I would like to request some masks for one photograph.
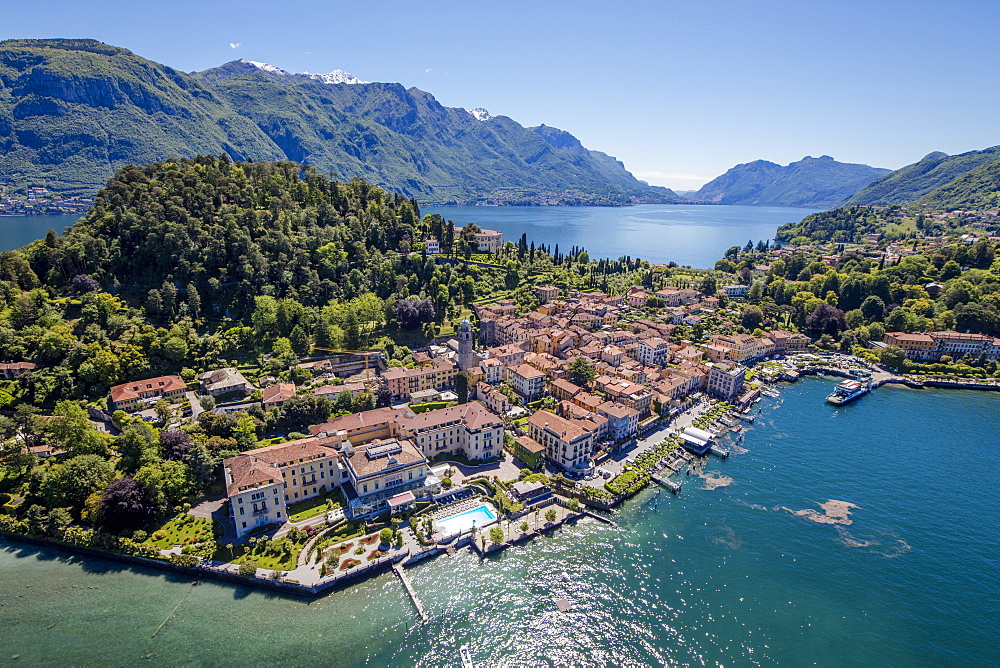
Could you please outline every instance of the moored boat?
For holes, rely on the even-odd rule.
[[[871,388],[871,380],[869,377],[866,382],[855,380],[846,380],[839,383],[831,394],[827,397],[827,401],[838,406],[845,404],[869,392]]]

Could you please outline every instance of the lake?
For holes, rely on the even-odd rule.
[[[474,223],[483,228],[502,231],[505,241],[515,241],[525,232],[530,243],[558,246],[565,252],[575,245],[585,248],[593,258],[616,258],[627,255],[655,262],[672,262],[699,268],[711,268],[729,247],[752,240],[772,240],[779,225],[798,221],[817,210],[800,208],[702,205],[641,205],[632,207],[422,207],[421,214],[437,213],[459,225]],[[0,217],[0,250],[15,249],[42,237],[52,228],[59,233],[79,217],[71,216],[40,216]]]
[[[846,407],[836,408],[823,401],[837,379],[808,378],[783,389],[781,399],[764,399],[760,416],[727,461],[709,460],[704,477],[688,476],[679,495],[648,489],[624,505],[615,516],[619,529],[588,520],[484,561],[468,552],[420,564],[408,573],[431,619],[422,624],[399,582],[390,574],[310,602],[208,581],[196,586],[181,576],[0,541],[0,665],[135,664],[406,666],[460,666],[458,648],[466,643],[477,666],[638,666],[672,664],[751,665],[997,665],[1000,587],[997,485],[1000,480],[1000,449],[997,442],[998,393],[882,387]],[[564,597],[574,603],[572,611],[560,613],[553,602]]]
[[[560,247],[561,252],[568,252],[573,245],[585,248],[593,259],[632,256],[658,263],[674,262],[698,268],[712,268],[730,246],[744,244],[748,241],[772,240],[778,227],[783,224],[797,221],[818,210],[800,208],[706,205],[641,205],[632,207],[421,207],[421,214],[436,213],[458,225],[473,223],[482,228],[498,230],[503,233],[505,241],[516,241],[525,232],[529,242]]]
[[[53,229],[57,234],[61,234],[65,227],[71,226],[81,216],[77,215],[40,215],[38,216],[0,216],[0,250],[10,250],[19,248],[38,239],[44,238],[49,230]]]

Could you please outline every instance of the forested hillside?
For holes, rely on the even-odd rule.
[[[227,154],[233,159],[271,160],[290,159],[346,179],[359,177],[425,203],[586,204],[620,205],[641,201],[676,201],[673,191],[639,182],[619,162],[600,152],[587,150],[571,134],[548,127],[526,128],[504,116],[478,118],[463,109],[443,107],[431,94],[394,83],[329,83],[240,60],[203,72],[189,75],[94,40],[57,39],[0,41],[0,185],[11,191],[39,185],[61,193],[92,194],[121,166],[206,154]]]
[[[919,199],[932,193],[981,166],[1000,160],[1000,145],[979,151],[974,151],[952,156],[939,152],[931,153],[918,162],[895,171],[880,178],[844,202],[842,206],[864,205],[868,206],[879,205],[905,204]],[[955,205],[960,200],[948,199]]]

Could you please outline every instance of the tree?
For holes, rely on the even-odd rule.
[[[143,466],[157,462],[160,458],[159,440],[157,434],[150,426],[143,422],[137,422],[128,426],[114,441],[114,447],[120,457],[118,467],[122,472],[133,473]]]
[[[254,560],[248,556],[245,556],[240,562],[238,571],[240,576],[247,577],[256,577],[257,565],[256,560]]]
[[[97,455],[86,454],[73,457],[64,463],[51,469],[45,475],[41,483],[40,492],[49,507],[65,507],[82,508],[90,494],[103,490],[114,478],[114,469],[112,465]]]
[[[585,387],[597,377],[596,369],[593,366],[586,358],[578,355],[570,364],[567,368],[569,379],[571,382],[581,387]]]
[[[106,437],[95,429],[86,411],[77,402],[65,400],[57,403],[52,419],[44,426],[49,435],[50,445],[74,455],[81,454],[94,454],[106,456],[108,452],[107,441]]]
[[[82,274],[78,274],[72,280],[73,289],[82,294],[96,292],[100,290],[100,284],[94,279],[88,275]]]
[[[905,352],[900,348],[896,346],[888,346],[882,349],[878,352],[879,362],[891,370],[903,370],[907,362]]]
[[[714,295],[718,289],[717,281],[714,277],[709,275],[704,278],[700,287],[701,293],[707,296]]]
[[[545,520],[549,523],[554,523],[557,517],[556,509],[550,508],[545,514]]]
[[[529,525],[527,521],[522,521],[520,525],[519,526],[521,533],[526,533],[529,529]]]
[[[204,444],[199,443],[193,446],[187,459],[187,462],[191,478],[196,490],[202,493],[206,492],[216,477],[216,472],[218,468],[218,464],[209,452],[207,448]]]
[[[502,529],[498,526],[493,526],[490,530],[490,536],[491,542],[495,545],[501,544],[504,540],[504,533]]]
[[[163,399],[159,399],[156,403],[154,407],[156,413],[161,423],[166,424],[171,416],[171,410],[169,402]]]
[[[824,334],[835,336],[846,328],[844,312],[839,309],[824,302],[822,302],[807,316],[805,324],[808,333],[816,339]]]
[[[146,526],[155,518],[157,510],[156,505],[144,487],[139,484],[131,477],[126,476],[109,484],[101,498],[99,516],[101,524],[113,533],[128,528],[140,528]]]
[[[876,321],[881,321],[885,316],[886,304],[881,298],[875,295],[872,295],[865,298],[860,307],[861,312],[869,322]]]
[[[387,527],[382,529],[379,533],[380,545],[389,545],[391,540],[393,536],[393,530]]]
[[[759,328],[763,323],[764,317],[763,312],[759,306],[751,305],[743,309],[741,316],[741,325],[749,331]]]
[[[468,378],[464,372],[461,372],[456,375],[455,384],[456,393],[458,396],[458,404],[464,404],[469,402],[469,382]]]

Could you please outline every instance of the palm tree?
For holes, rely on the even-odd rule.
[[[230,543],[226,545],[227,550],[230,552],[231,562],[234,558],[234,544]]]

